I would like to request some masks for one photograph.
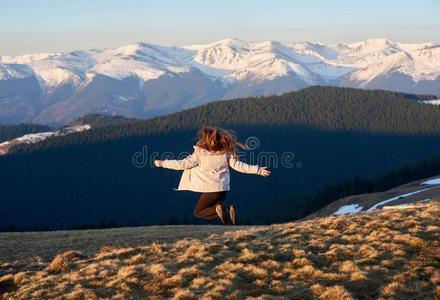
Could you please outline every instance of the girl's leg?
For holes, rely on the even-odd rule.
[[[218,218],[217,211],[216,213],[215,207],[223,202],[226,196],[226,192],[224,191],[222,192],[218,192],[202,193],[196,206],[194,211],[194,215],[199,218],[212,219]]]

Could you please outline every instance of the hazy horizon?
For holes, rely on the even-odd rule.
[[[428,40],[416,42],[407,42],[398,40],[394,40],[386,37],[373,37],[361,40],[345,41],[336,42],[332,43],[323,43],[322,41],[314,40],[304,40],[284,41],[271,39],[269,40],[246,40],[233,37],[227,37],[217,40],[210,41],[203,43],[183,44],[185,45],[160,44],[145,40],[131,41],[124,44],[117,45],[108,47],[82,48],[75,48],[63,50],[43,51],[30,52],[14,54],[4,54],[0,53],[0,56],[11,56],[30,55],[44,53],[50,53],[55,52],[66,53],[74,51],[102,50],[107,49],[112,49],[126,46],[131,44],[140,43],[147,43],[159,46],[174,47],[183,47],[201,45],[206,45],[222,41],[222,40],[233,39],[240,40],[251,43],[266,42],[270,41],[275,42],[287,43],[304,42],[321,43],[325,45],[330,45],[340,43],[354,43],[368,40],[379,39],[386,39],[394,42],[411,44],[422,43],[429,43],[431,42],[436,43],[440,43],[440,42],[436,41],[430,41]]]
[[[440,42],[440,2],[431,0],[415,1],[400,1],[392,0],[384,2],[374,0],[367,3],[358,3],[345,0],[332,1],[316,0],[307,2],[275,0],[270,2],[258,1],[224,1],[217,3],[206,1],[142,1],[130,0],[122,2],[113,0],[88,2],[83,0],[61,3],[51,0],[38,0],[30,2],[5,0],[0,2],[0,55],[15,55],[45,52],[65,52],[75,50],[113,48],[136,42],[147,42],[167,46],[182,46],[196,44],[205,44],[228,38],[259,42],[271,40],[283,42],[297,42],[302,41],[321,42],[326,44],[339,43],[347,43],[376,38],[384,38],[405,43]]]

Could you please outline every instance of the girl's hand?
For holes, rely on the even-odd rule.
[[[261,167],[260,170],[259,175],[264,176],[262,177],[266,177],[270,175],[272,173],[266,168],[268,167]]]
[[[155,166],[158,167],[162,167],[162,161],[160,160],[155,160],[154,163]]]

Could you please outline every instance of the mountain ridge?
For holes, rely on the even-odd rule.
[[[86,113],[99,113],[144,118],[177,111],[215,100],[241,97],[277,94],[300,89],[312,85],[328,85],[391,90],[406,92],[440,95],[440,44],[434,43],[406,44],[383,39],[372,39],[355,43],[345,43],[326,45],[321,43],[301,42],[288,43],[275,41],[261,42],[251,42],[235,39],[225,39],[211,44],[186,46],[162,46],[144,42],[138,42],[115,48],[32,54],[16,56],[0,56],[0,88],[5,87],[4,91],[0,90],[0,123],[26,122],[49,123],[66,123]],[[30,84],[25,80],[37,83],[35,87],[24,92],[15,92]]]

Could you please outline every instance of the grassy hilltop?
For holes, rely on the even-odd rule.
[[[51,260],[41,259],[22,259],[0,262],[0,290],[5,299],[53,298],[84,299],[114,298],[119,299],[161,299],[165,298],[186,299],[242,299],[247,297],[267,299],[440,299],[440,204],[434,200],[428,203],[352,215],[333,216],[277,225],[248,227],[237,231],[227,227],[208,226],[203,229],[214,232],[207,237],[207,232],[190,232],[197,227],[176,226],[172,227],[155,227],[155,239],[140,241],[135,245],[104,246],[82,252],[72,245],[70,252],[64,250]],[[59,232],[56,240],[61,244],[72,239],[77,232]],[[93,243],[95,237],[109,232],[91,230],[80,239],[89,239],[89,244]],[[166,230],[166,236],[170,235],[170,228],[174,228],[178,239],[160,240],[160,230]],[[128,239],[134,237],[130,230],[149,230],[145,228],[130,229],[117,229],[127,233]],[[11,233],[0,236],[3,241],[23,233]],[[28,236],[21,245],[25,246],[32,238]],[[182,232],[188,232],[188,238],[182,238]],[[45,247],[43,238],[40,247]]]

